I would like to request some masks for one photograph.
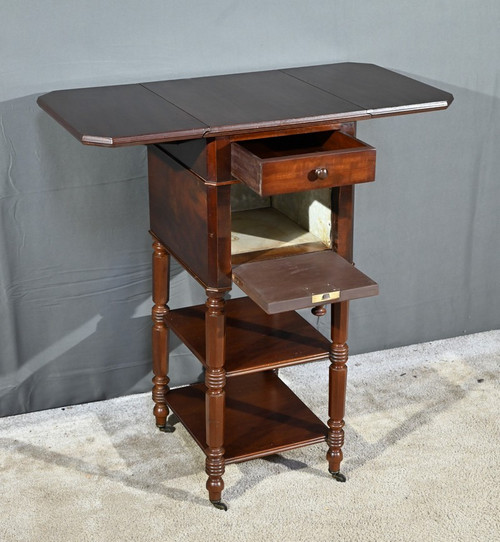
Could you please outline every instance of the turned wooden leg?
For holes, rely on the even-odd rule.
[[[336,480],[345,482],[345,476],[340,473],[340,465],[343,458],[342,449],[344,442],[344,421],[347,372],[348,348],[347,343],[349,302],[333,303],[331,309],[331,333],[332,343],[329,356],[331,364],[329,370],[329,394],[328,447],[327,457],[329,464],[329,471]],[[332,232],[333,250],[352,264],[353,253],[354,185],[346,185],[332,188]],[[343,131],[355,136],[356,123],[343,126]]]
[[[347,374],[348,347],[346,343],[348,326],[348,302],[332,304],[332,343],[329,355],[331,363],[329,370],[329,405],[328,436],[327,441],[329,448],[326,456],[329,463],[329,471],[336,480],[344,482],[346,480],[344,475],[340,473],[340,465],[343,458],[342,447],[344,443],[344,421]]]
[[[224,483],[222,477],[225,467],[223,441],[224,435],[225,393],[224,388],[226,379],[224,367],[225,357],[225,327],[226,323],[224,309],[225,304],[223,294],[217,292],[207,291],[205,330],[206,330],[206,355],[207,369],[205,374],[206,394],[206,436],[207,444],[206,471],[208,478],[206,486],[208,490],[210,501],[218,508],[227,510],[227,506],[221,500]]]
[[[159,429],[166,432],[172,432],[175,428],[167,423],[169,412],[165,398],[169,390],[168,365],[168,329],[165,324],[164,317],[169,310],[167,305],[169,294],[169,263],[170,257],[165,248],[155,237],[152,246],[154,250],[152,259],[153,279],[153,303],[152,314],[153,326],[152,330],[153,370],[154,375],[152,397],[155,404],[153,412],[156,419],[156,424]]]

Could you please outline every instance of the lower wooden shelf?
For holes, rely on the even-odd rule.
[[[242,374],[328,358],[330,342],[303,318],[295,312],[288,312],[269,316],[248,297],[227,300],[225,308],[226,318],[226,353],[225,368],[227,375]],[[205,305],[171,310],[166,317],[166,323],[179,337],[205,366]]]
[[[239,462],[325,441],[327,433],[327,427],[272,371],[257,373],[229,378],[225,387],[226,397],[224,444],[226,463]],[[167,395],[167,403],[204,452],[206,448],[205,417],[205,385],[201,383],[171,390]]]

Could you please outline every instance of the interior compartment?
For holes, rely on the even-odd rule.
[[[239,264],[251,260],[272,258],[286,255],[325,250],[331,248],[331,190],[327,188],[295,194],[288,194],[266,197],[261,197],[243,184],[232,186],[231,202],[232,214],[231,241],[232,264]]]
[[[263,198],[251,193],[245,185],[239,185],[231,216],[232,279],[266,314],[276,314],[321,305],[377,295],[378,288],[376,283],[331,249],[331,188],[292,194],[285,194]]]
[[[281,157],[294,157],[312,153],[317,154],[321,152],[333,151],[364,146],[359,140],[339,131],[326,131],[313,133],[282,136],[238,142],[239,145],[242,146],[260,159],[265,159]]]

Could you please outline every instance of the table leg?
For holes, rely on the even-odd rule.
[[[344,423],[347,372],[348,348],[347,341],[349,302],[343,302],[332,305],[332,322],[331,331],[332,343],[329,356],[331,363],[329,370],[329,405],[328,436],[327,441],[329,448],[326,456],[329,463],[329,471],[336,480],[345,482],[346,478],[340,471],[340,465],[343,458],[342,447],[344,443]]]
[[[209,498],[213,505],[221,509],[227,510],[226,504],[221,501],[222,492],[224,485],[222,477],[225,469],[224,450],[223,446],[224,434],[225,395],[224,389],[226,378],[224,367],[225,358],[226,324],[226,319],[224,310],[225,304],[223,293],[207,290],[205,329],[206,333],[206,355],[207,369],[205,374],[206,394],[206,436],[207,444],[206,471],[208,478],[206,486],[209,493]]]
[[[332,342],[329,355],[330,360],[329,377],[329,413],[327,442],[329,447],[327,454],[327,459],[329,463],[329,471],[336,480],[345,482],[346,478],[340,471],[340,465],[343,458],[342,447],[344,443],[344,423],[347,373],[348,347],[347,343],[348,331],[349,301],[331,304],[331,336]],[[353,185],[332,188],[332,233],[333,249],[346,260],[352,263],[353,245],[354,189]],[[354,136],[356,131],[356,124],[344,125],[344,131]]]
[[[176,429],[166,421],[169,413],[165,398],[169,390],[168,365],[168,329],[163,319],[169,310],[167,305],[169,296],[169,269],[170,257],[165,248],[157,239],[153,237],[153,256],[152,260],[153,280],[153,299],[152,318],[153,322],[152,333],[153,367],[154,378],[153,383],[152,397],[155,404],[153,413],[156,419],[156,424],[159,429],[166,432],[172,432]]]

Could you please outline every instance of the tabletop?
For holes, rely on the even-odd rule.
[[[54,91],[39,97],[38,104],[84,144],[111,147],[129,145],[148,144],[228,135],[333,122],[345,122],[447,108],[454,98],[451,94],[411,78],[372,64],[354,63],[341,63],[306,67],[141,83]]]

